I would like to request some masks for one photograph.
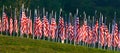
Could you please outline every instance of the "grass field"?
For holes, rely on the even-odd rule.
[[[36,40],[24,38],[17,37],[13,37],[0,35],[0,53],[120,53],[120,52],[116,51],[112,51],[99,49],[95,48],[91,48],[80,46],[76,46],[68,44],[64,44],[52,42],[44,40]]]

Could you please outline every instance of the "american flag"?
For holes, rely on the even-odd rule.
[[[88,26],[88,36],[89,34],[87,43],[90,44],[93,42],[93,34],[92,30],[90,26]]]
[[[40,17],[36,18],[35,17],[34,26],[34,34],[35,36],[39,36],[41,39],[42,35],[42,23],[40,19]]]
[[[38,29],[38,33],[41,39],[42,35],[42,20],[41,22],[40,17],[38,17],[38,27],[37,25]]]
[[[13,29],[13,19],[11,17],[10,20],[9,31],[10,35],[12,35]]]
[[[69,30],[69,39],[70,41],[74,40],[74,29],[71,23],[69,23],[68,32]]]
[[[100,40],[99,41],[101,42],[98,42],[102,45],[100,46],[104,46],[105,41],[104,36],[105,31],[104,30],[104,23],[102,23],[102,25],[100,27]]]
[[[112,37],[110,33],[109,32],[108,39],[108,43],[107,41],[108,47],[112,46],[112,40],[111,42],[112,38]]]
[[[93,28],[93,37],[94,35],[93,39],[93,43],[96,43],[98,40],[98,21],[96,21],[96,23],[94,27]]]
[[[25,12],[22,12],[21,25],[20,23],[21,28],[20,26],[21,34],[21,35],[26,34],[27,34],[27,29],[28,19],[25,14]]]
[[[52,18],[51,20],[50,29],[50,35],[53,40],[55,37],[57,26],[55,19],[56,18]]]
[[[17,18],[14,18],[14,32],[18,33],[18,22]]]
[[[77,26],[74,26],[75,31],[76,30],[75,32],[76,32],[75,40],[77,44],[78,42],[79,44],[79,40],[80,30],[79,18],[77,17],[75,21],[75,25]],[[76,28],[76,29],[75,29],[75,28]]]
[[[109,31],[106,25],[105,26],[105,46],[109,43],[110,39],[110,36]]]
[[[3,22],[2,20],[3,24],[3,29],[2,30],[4,31],[8,31],[9,27],[8,22],[8,18],[5,12],[3,12],[3,17],[2,18]]]
[[[117,47],[118,43],[118,27],[117,22],[114,26],[114,30],[113,34],[114,38],[113,46],[116,47]]]
[[[61,39],[62,40],[66,39],[65,38],[65,32],[64,23],[64,19],[61,17],[60,16],[58,27],[59,25],[59,36]]]
[[[43,26],[43,32],[45,37],[48,37],[49,33],[49,23],[47,18],[46,17],[45,15],[43,18],[42,24]]]
[[[69,27],[66,21],[65,26],[65,39],[69,39],[68,38],[69,33],[68,35],[69,32],[69,28],[67,27]]]
[[[82,32],[83,30],[82,37],[82,41],[87,43],[88,32],[88,28],[87,23],[85,20],[84,23],[82,27]]]
[[[28,29],[28,34],[31,34],[32,36],[32,21],[29,17],[28,20],[28,27],[27,31]]]
[[[120,48],[120,30],[119,32],[119,37],[118,44],[118,48]]]
[[[38,36],[38,25],[37,27],[38,23],[38,20],[40,20],[36,17],[35,16],[34,23],[34,35],[37,36]]]

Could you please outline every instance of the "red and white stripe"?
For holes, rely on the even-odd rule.
[[[77,17],[75,22],[76,26],[75,29],[76,27],[76,33],[75,40],[78,45],[79,41],[80,29],[79,18]]]
[[[21,25],[20,29],[21,31],[21,35],[26,34],[27,34],[27,32],[28,20],[25,14],[25,12],[22,12],[21,24],[19,25]]]
[[[96,21],[96,23],[92,31],[93,31],[93,37],[94,35],[93,39],[93,43],[96,43],[98,40],[98,21]]]
[[[27,31],[28,29],[28,34],[31,34],[32,36],[32,21],[29,17],[28,20],[28,27]]]
[[[49,23],[47,18],[46,17],[45,15],[43,18],[42,25],[43,23],[43,33],[45,37],[48,37],[49,33]]]
[[[8,22],[8,18],[5,12],[3,12],[3,18],[2,16],[3,20],[2,18],[3,22],[3,31],[8,31],[9,27]]]
[[[91,27],[89,25],[88,30],[88,34],[89,34],[87,43],[90,44],[93,42],[93,33]]]
[[[102,25],[100,27],[100,42],[98,42],[102,45],[100,46],[104,46],[105,41],[104,36],[105,31],[104,30],[104,24],[102,22]]]
[[[15,17],[14,22],[14,32],[18,33],[18,21]]]
[[[68,29],[69,33],[69,39],[70,41],[74,40],[74,28],[71,24],[70,22],[69,25]]]
[[[114,27],[114,33],[113,31],[114,35],[113,33],[114,39],[113,46],[116,47],[117,47],[119,38],[118,37],[118,25],[116,23]]]
[[[50,35],[53,40],[55,37],[57,26],[55,19],[56,18],[52,18],[51,20],[50,29]]]
[[[88,31],[88,27],[86,22],[85,21],[82,27],[82,32],[83,30],[82,37],[82,41],[87,43]]]
[[[59,33],[61,40],[65,40],[65,29],[64,24],[64,20],[61,16],[59,22]]]

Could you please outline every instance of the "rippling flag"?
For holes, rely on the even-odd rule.
[[[88,33],[89,37],[88,35],[88,39],[87,43],[89,44],[93,43],[93,33],[91,27],[89,25],[88,29]]]
[[[102,25],[100,27],[100,42],[101,46],[104,46],[105,41],[104,36],[105,31],[104,30],[104,23],[102,23]]]
[[[10,20],[9,31],[10,35],[12,35],[13,29],[13,19],[11,17]]]
[[[61,40],[65,40],[65,31],[64,24],[64,20],[61,16],[59,20],[59,26],[58,24],[59,28],[59,37],[60,35]]]
[[[26,34],[27,34],[27,30],[28,20],[25,14],[25,12],[22,12],[21,23],[20,24],[21,28],[20,26],[21,34],[21,35]]]
[[[69,32],[69,28],[67,27],[69,27],[66,21],[65,26],[65,39],[68,39]]]
[[[53,40],[55,37],[57,26],[55,19],[56,18],[52,18],[51,20],[50,29],[50,35]]]
[[[113,32],[114,39],[113,46],[116,47],[117,47],[118,43],[118,27],[117,22],[114,26],[114,34]]]
[[[31,34],[32,36],[32,21],[29,17],[28,20],[28,27],[27,31],[28,29],[28,34]]]
[[[105,41],[105,46],[108,45],[108,44],[110,40],[110,36],[109,31],[106,25],[105,26],[105,39],[106,43]]]
[[[85,20],[84,23],[82,27],[82,32],[83,30],[82,37],[82,41],[87,43],[88,32],[88,28],[87,23]]]
[[[18,22],[17,18],[14,18],[14,32],[18,33]]]
[[[42,20],[41,22],[40,17],[38,17],[38,33],[41,39],[42,35]]]
[[[3,18],[2,16],[3,24],[3,31],[8,31],[9,27],[8,22],[8,18],[5,12],[3,12]]]
[[[94,25],[92,32],[93,30],[93,37],[94,35],[93,39],[93,43],[96,43],[98,40],[98,21],[96,21],[95,27]]]
[[[47,18],[46,17],[45,15],[43,18],[42,25],[43,23],[43,33],[45,37],[48,37],[49,33],[49,23]]]
[[[70,22],[69,24],[68,30],[69,32],[69,39],[70,41],[74,40],[74,28]]]
[[[119,35],[118,44],[118,48],[120,48],[120,32],[119,30]]]
[[[74,25],[74,30],[76,28],[76,32],[75,30],[76,34],[75,39],[76,43],[79,43],[79,41],[80,29],[79,18],[77,17],[75,21],[75,23],[76,27]]]
[[[39,16],[38,19],[36,16],[34,23],[34,34],[35,36],[39,36],[41,39],[42,35],[42,23]]]

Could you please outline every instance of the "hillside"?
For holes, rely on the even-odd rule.
[[[89,48],[81,46],[76,46],[68,44],[66,44],[56,43],[44,40],[36,40],[24,38],[16,37],[11,37],[0,35],[0,53],[120,53],[120,52],[111,51],[98,49],[93,48]]]

